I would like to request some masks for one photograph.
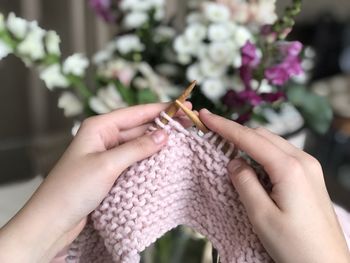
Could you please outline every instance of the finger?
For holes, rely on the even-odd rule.
[[[152,104],[140,105],[121,109],[101,116],[101,121],[105,122],[109,121],[115,124],[118,129],[122,130],[129,129],[134,127],[139,126],[152,121],[157,117],[158,117],[160,112],[165,110],[169,107],[170,103],[159,103],[157,104]],[[192,107],[191,103],[186,103],[187,107]]]
[[[211,113],[206,110],[200,110],[200,118],[209,129],[217,133],[245,152],[256,161],[262,165],[268,173],[273,184],[277,183],[280,179],[280,176],[285,173],[281,172],[285,169],[284,163],[288,157],[285,152],[265,138],[258,134],[253,130],[249,128]],[[276,171],[280,171],[277,174]]]
[[[85,147],[87,152],[92,149],[101,151],[115,147],[119,142],[119,132],[122,130],[128,130],[143,125],[152,121],[157,117],[158,117],[160,112],[165,110],[171,103],[159,103],[157,104],[153,104],[141,105],[117,110],[113,112],[102,115],[92,117],[85,120],[82,124],[77,135],[77,140],[87,141],[91,142]],[[186,103],[187,107],[192,107],[191,103]],[[100,145],[104,145],[100,150]],[[97,137],[100,140],[96,140]]]
[[[124,130],[119,132],[119,144],[122,144],[129,141],[137,138],[145,134],[146,132],[152,124],[150,123],[148,123],[128,130]]]
[[[100,123],[114,123],[115,127],[121,130],[129,129],[134,127],[139,126],[152,121],[158,116],[160,112],[166,109],[170,104],[168,103],[159,103],[155,104],[140,105],[121,109],[102,115],[98,116]]]
[[[162,130],[158,130],[153,133],[143,136],[127,142],[113,149],[107,151],[103,153],[101,153],[101,157],[104,163],[113,170],[116,175],[118,175],[124,170],[128,167],[137,162],[146,158],[159,151],[166,143],[168,137],[166,131]],[[116,180],[113,177],[112,180]]]
[[[239,195],[241,200],[245,207],[249,217],[253,222],[257,222],[261,220],[263,216],[270,211],[276,210],[276,206],[263,187],[259,181],[257,176],[254,170],[242,159],[233,159],[228,165],[228,171],[232,182]]]
[[[294,157],[300,161],[304,166],[306,169],[313,168],[312,166],[316,166],[311,164],[315,163],[317,166],[317,162],[318,163],[315,158],[307,153],[296,147],[285,139],[275,134],[264,128],[259,127],[259,128],[254,130],[262,136],[267,139],[278,147],[282,149],[285,153],[290,155]],[[311,169],[310,174],[313,173]]]
[[[300,151],[300,150],[283,138],[277,135],[262,127],[258,127],[260,128],[255,129],[256,133],[257,133],[262,136],[281,149],[288,154],[295,156],[297,156]]]
[[[119,144],[125,143],[126,142],[137,138],[143,135],[149,130],[150,126],[154,125],[154,123],[149,123],[133,128],[127,130],[123,130],[119,132]],[[179,122],[180,124],[186,128],[191,126],[192,125],[193,125],[192,121],[185,115],[179,111],[175,116],[175,120]]]

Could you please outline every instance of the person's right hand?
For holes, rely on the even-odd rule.
[[[217,133],[232,143],[262,165],[268,174],[273,186],[272,191],[269,195],[261,185],[254,170],[242,159],[233,159],[228,166],[230,177],[247,211],[248,216],[261,242],[270,255],[276,262],[321,263],[338,262],[336,263],[350,262],[349,250],[344,237],[325,186],[322,169],[318,161],[308,154],[296,148],[282,138],[262,128],[252,129],[242,126],[234,122],[210,113],[206,110],[202,110],[199,117],[209,129]]]

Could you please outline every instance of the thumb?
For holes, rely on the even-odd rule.
[[[127,168],[133,164],[150,156],[157,152],[166,144],[168,137],[166,131],[162,130],[156,130],[155,132],[142,136],[118,146],[104,153],[104,158],[108,159],[108,163],[112,163],[112,168],[114,172],[118,172],[118,175]]]
[[[268,209],[274,206],[273,202],[259,181],[257,176],[255,172],[244,160],[239,158],[240,159],[233,159],[228,165],[228,171],[231,180],[240,197],[241,200],[246,209],[248,216],[253,223],[260,219],[259,212],[264,215]]]

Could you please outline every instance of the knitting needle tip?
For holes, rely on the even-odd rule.
[[[190,110],[178,100],[175,101],[175,102],[177,106],[183,110],[185,114],[189,117],[199,130],[200,130],[204,133],[208,133],[209,131],[205,125],[202,122],[199,118],[194,112]]]

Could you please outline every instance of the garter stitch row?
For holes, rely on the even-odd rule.
[[[83,231],[70,247],[66,261],[72,263],[108,263],[112,262],[129,263],[137,263],[140,259],[139,253],[170,230],[180,225],[186,225],[208,237],[219,253],[222,263],[237,262],[268,262],[272,261],[254,233],[243,206],[228,177],[226,167],[233,149],[224,154],[220,149],[224,143],[214,144],[218,138],[217,134],[210,133],[201,138],[195,129],[186,130],[178,123],[163,113],[161,115],[170,121],[167,125],[162,124],[157,118],[156,123],[169,133],[168,145],[159,152],[151,157],[132,166],[120,176],[108,195],[101,204],[92,214],[89,222]]]

